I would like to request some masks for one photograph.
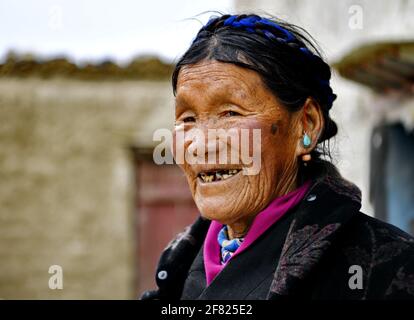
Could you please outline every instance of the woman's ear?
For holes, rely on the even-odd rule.
[[[301,132],[299,142],[298,140],[297,156],[303,156],[309,154],[316,146],[323,129],[324,125],[324,120],[321,108],[320,106],[313,98],[309,97],[305,102],[303,107],[299,116],[299,125],[301,128]],[[305,137],[305,133],[306,134],[308,138]]]

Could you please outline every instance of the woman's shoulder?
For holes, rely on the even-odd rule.
[[[362,212],[358,212],[354,218],[354,227],[359,229],[363,229],[367,234],[364,236],[369,236],[372,242],[377,244],[384,243],[392,243],[395,245],[399,244],[404,247],[414,250],[414,237],[406,232],[397,227],[393,225],[378,219],[370,216]]]
[[[349,223],[345,237],[346,239],[343,244],[343,250],[350,264],[361,266],[366,276],[367,284],[374,298],[414,298],[414,237],[395,226],[360,212],[359,211]]]

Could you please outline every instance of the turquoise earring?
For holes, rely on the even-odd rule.
[[[304,132],[303,139],[303,145],[305,148],[309,148],[310,147],[312,142],[311,143],[311,138],[309,136],[306,132]]]

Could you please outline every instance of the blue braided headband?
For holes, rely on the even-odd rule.
[[[295,36],[288,30],[271,20],[254,15],[239,19],[240,15],[232,15],[225,20],[223,25],[235,28],[244,30],[250,33],[257,33],[256,27],[260,27],[261,33],[267,38],[289,46],[293,48],[297,48],[309,58],[317,58],[306,46],[300,46]],[[327,92],[328,107],[330,107],[337,96],[333,93],[328,80],[317,79],[320,84]],[[212,23],[216,22],[218,18],[216,17],[210,19],[204,27],[200,31],[206,30]],[[265,28],[279,31],[282,36],[278,37]],[[193,42],[193,43],[197,41],[198,37],[196,37]]]
[[[236,20],[240,17],[237,15],[232,15],[224,21],[224,26],[228,26],[237,29],[242,29],[250,33],[258,33],[254,28],[261,27],[264,36],[270,40],[275,40],[278,42],[285,44],[289,44],[293,47],[298,47],[300,51],[310,56],[314,56],[312,52],[308,48],[299,46],[296,38],[291,32],[272,21],[268,19],[262,18],[258,16],[251,16]],[[284,35],[282,37],[276,37],[273,33],[263,28],[268,28],[277,30]],[[201,30],[207,29],[211,24],[219,19],[215,17],[210,19],[207,23]],[[198,39],[196,38],[194,41]]]

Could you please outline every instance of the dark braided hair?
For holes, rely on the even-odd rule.
[[[324,119],[324,128],[317,143],[325,142],[337,134],[337,127],[335,123],[330,117],[329,112],[336,97],[330,86],[331,71],[329,65],[323,60],[310,35],[301,28],[276,18],[269,19],[253,14],[242,14],[240,15],[224,15],[212,17],[205,26],[201,28],[189,48],[176,64],[172,79],[174,96],[176,92],[178,75],[182,66],[195,64],[204,60],[215,60],[221,62],[230,63],[256,71],[270,90],[276,97],[289,111],[294,112],[300,110],[308,97],[314,98],[320,105]],[[322,154],[330,157],[330,152],[326,150],[325,143],[312,151],[312,159],[319,159]]]

